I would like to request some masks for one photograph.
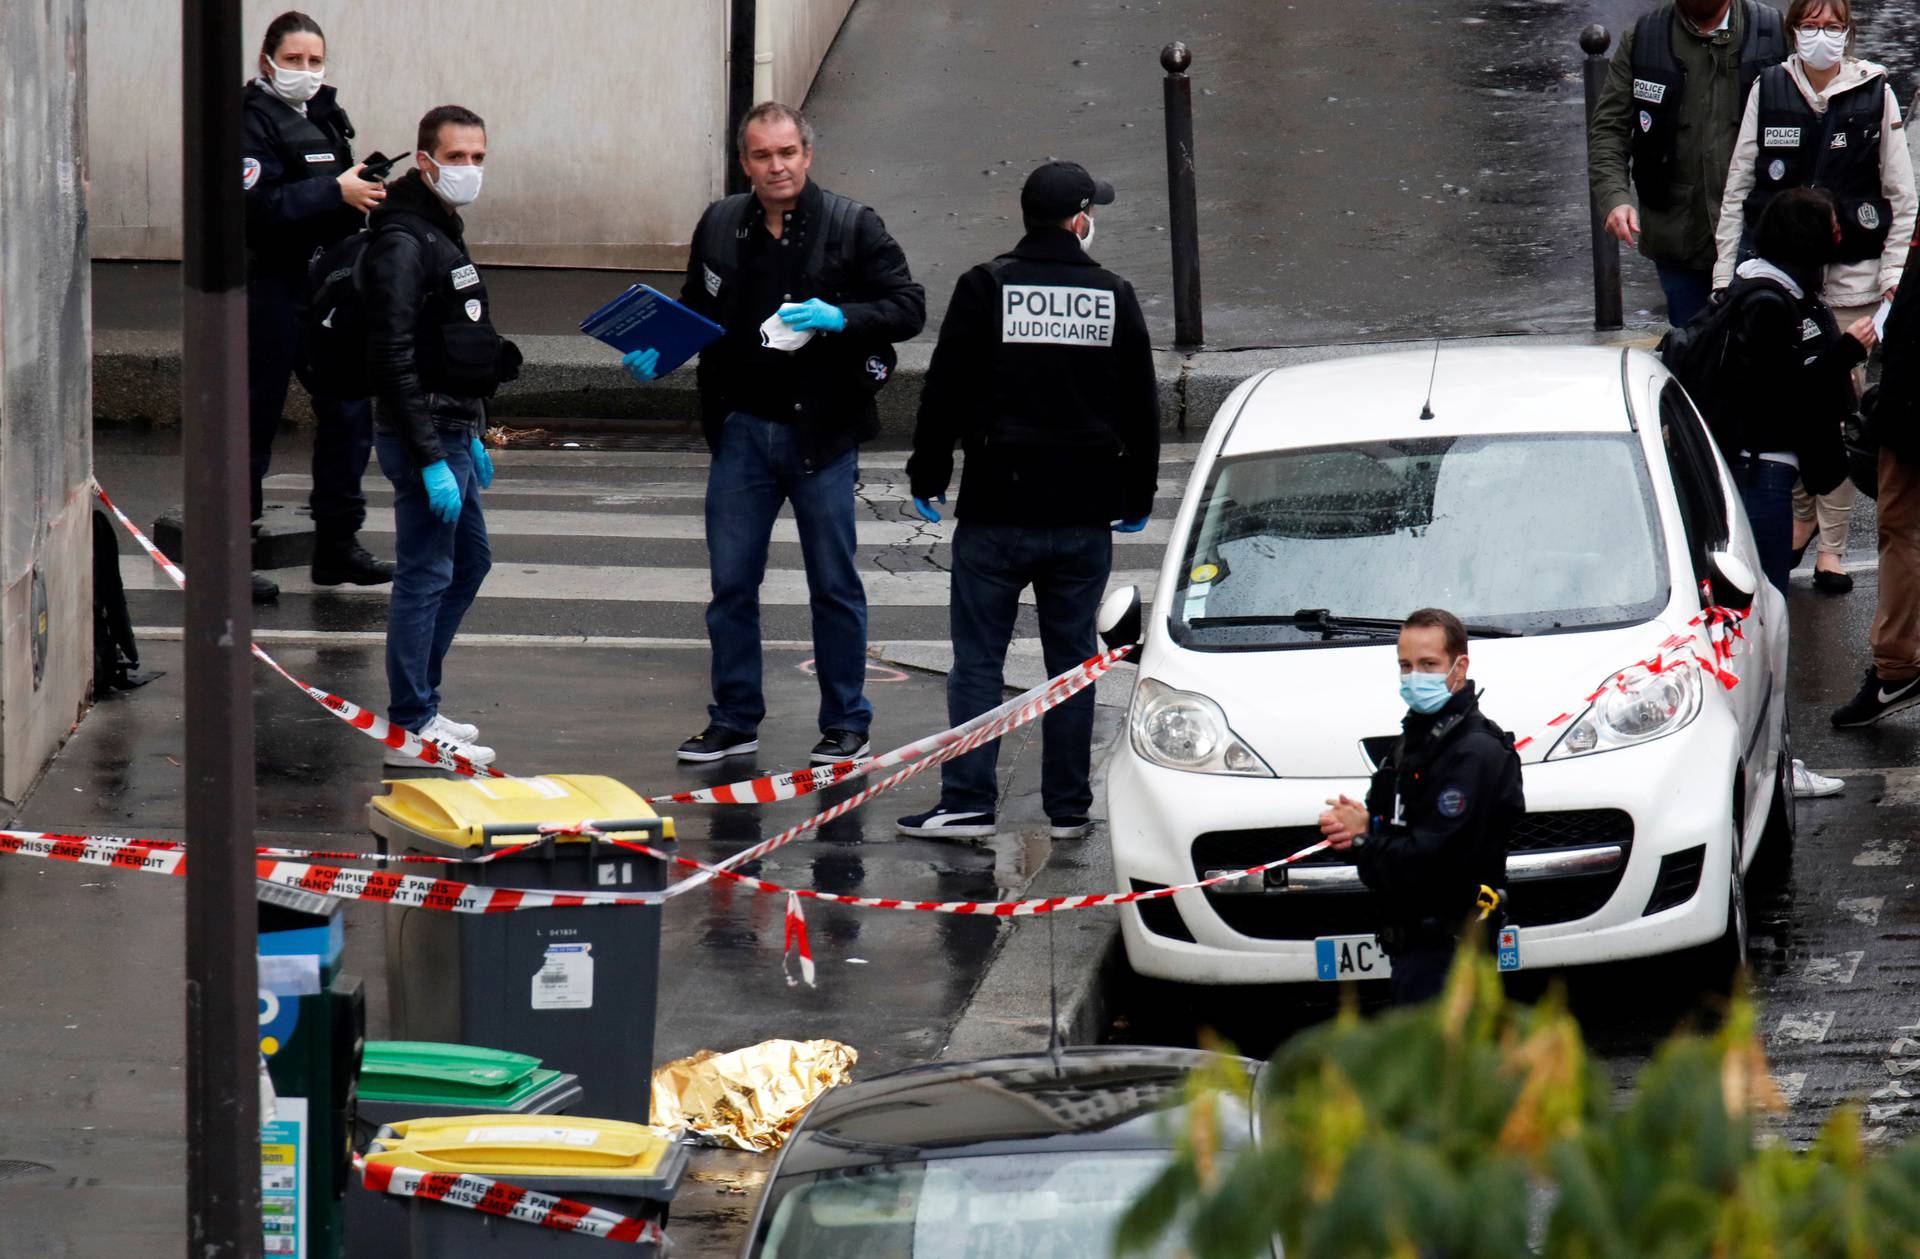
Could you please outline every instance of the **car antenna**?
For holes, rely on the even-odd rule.
[[[1048,1051],[1057,1075],[1064,1074],[1062,1055],[1062,1042],[1058,1009],[1055,934],[1055,913],[1045,914],[1049,938],[1049,1020]]]
[[[1434,381],[1437,374],[1437,363],[1440,351],[1440,341],[1436,338],[1434,345],[1434,354],[1430,372],[1430,377],[1426,397],[1420,414],[1418,418],[1423,421],[1430,421],[1436,418],[1431,406]]]

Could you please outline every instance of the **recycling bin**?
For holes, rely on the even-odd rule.
[[[660,905],[547,908],[477,915],[397,906],[385,916],[391,1030],[397,1039],[484,1045],[561,1064],[579,1076],[597,1114],[643,1124],[648,1120],[659,960]],[[665,863],[592,837],[541,835],[539,826],[594,821],[616,838],[658,845],[671,842],[674,828],[626,786],[603,776],[557,775],[533,778],[459,781],[431,778],[395,780],[370,803],[369,822],[383,852],[454,857],[460,864],[430,867],[435,877],[492,887],[622,893],[658,891],[665,885]]]
[[[579,1117],[481,1115],[403,1121],[382,1129],[368,1149],[367,1164],[425,1173],[472,1174],[512,1186],[609,1210],[630,1218],[663,1224],[689,1160],[686,1147],[658,1136],[638,1124]],[[528,1259],[605,1254],[605,1239],[542,1227],[428,1199],[395,1197],[406,1204],[411,1259],[443,1259],[477,1254],[492,1259]],[[658,1247],[648,1244],[621,1252],[657,1257]]]
[[[339,969],[345,935],[336,899],[263,887],[258,912],[259,1046],[276,1094],[275,1112],[261,1116],[263,1250],[266,1255],[297,1255],[304,1259],[336,1259],[344,1254],[345,1202],[351,1178],[351,1126],[365,1024],[364,985]]]
[[[416,1118],[484,1114],[562,1114],[578,1104],[584,1093],[576,1076],[543,1067],[540,1058],[456,1043],[367,1041],[362,1060],[354,1149],[363,1152],[382,1128]],[[401,1198],[367,1190],[355,1183],[349,1190],[346,1203],[347,1253],[355,1259],[404,1259],[408,1255],[406,1202]]]

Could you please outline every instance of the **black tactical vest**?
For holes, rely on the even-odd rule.
[[[1678,14],[1670,2],[1642,16],[1635,27],[1632,60],[1634,116],[1630,154],[1631,175],[1643,209],[1670,209],[1677,135],[1686,87],[1687,72],[1674,50],[1672,26]],[[1754,0],[1739,0],[1743,13],[1744,35],[1740,56],[1737,108],[1742,112],[1752,85],[1765,69],[1783,62],[1789,51],[1783,20],[1778,10]]]
[[[285,184],[311,179],[333,180],[356,165],[351,144],[356,133],[346,112],[337,105],[332,87],[326,86],[308,104],[304,114],[280,102],[256,82],[248,84],[242,106],[257,117],[279,168],[278,180]],[[253,269],[284,274],[293,278],[303,277],[313,254],[362,228],[366,216],[344,204],[313,218],[274,223],[250,222],[247,243]],[[262,173],[250,178],[270,178]]]
[[[1758,146],[1754,187],[1745,200],[1741,259],[1753,257],[1752,239],[1763,210],[1776,194],[1785,189],[1804,186],[1824,188],[1834,196],[1843,238],[1835,261],[1854,262],[1880,257],[1893,223],[1891,203],[1884,195],[1880,167],[1886,81],[1882,74],[1830,98],[1824,114],[1816,113],[1783,65],[1766,70],[1759,81]]]

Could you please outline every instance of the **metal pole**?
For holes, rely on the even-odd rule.
[[[186,890],[188,1254],[194,1259],[250,1259],[261,1254],[256,907],[253,857],[255,810],[250,635],[250,546],[248,512],[247,352],[241,130],[241,0],[183,0],[184,296],[183,376],[185,551],[191,558],[185,605],[186,832],[191,848]]]
[[[726,144],[726,187],[729,193],[748,192],[749,184],[739,165],[736,139],[740,121],[755,102],[752,98],[755,78],[757,0],[731,0],[728,94],[728,114]]]
[[[1191,51],[1183,42],[1175,41],[1162,50],[1159,60],[1165,72],[1164,97],[1175,317],[1175,344],[1184,347],[1198,347],[1204,340],[1202,315],[1191,80],[1186,73],[1192,61]]]
[[[1607,232],[1599,205],[1590,195],[1590,208],[1594,285],[1595,330],[1614,330],[1623,327],[1622,280],[1619,241]],[[1586,55],[1584,63],[1585,105],[1589,128],[1608,74],[1609,63],[1606,54],[1612,38],[1604,25],[1596,23],[1587,27],[1580,36],[1580,45]]]

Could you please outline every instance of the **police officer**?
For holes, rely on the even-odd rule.
[[[1056,675],[1096,653],[1095,616],[1112,567],[1112,531],[1137,532],[1145,527],[1156,491],[1160,417],[1157,385],[1145,321],[1131,285],[1090,258],[1096,207],[1112,203],[1115,190],[1075,163],[1055,161],[1033,171],[1020,194],[1026,233],[1013,250],[967,272],[956,285],[925,382],[908,471],[915,508],[930,524],[939,522],[958,442],[967,453],[953,541],[950,611],[954,661],[948,680],[948,716],[956,726],[1001,702],[1004,662],[1025,587],[1033,588],[1046,669]],[[1053,839],[1081,838],[1090,832],[1093,695],[1089,690],[1047,713],[1043,725],[1042,796]],[[899,833],[918,836],[984,836],[996,831],[996,743],[944,764],[939,804],[896,822]]]
[[[1484,716],[1468,678],[1467,631],[1458,616],[1431,607],[1414,612],[1404,621],[1398,640],[1401,695],[1409,707],[1401,736],[1374,774],[1364,805],[1343,795],[1330,801],[1319,825],[1335,850],[1352,850],[1362,881],[1375,893],[1382,911],[1378,937],[1392,961],[1391,986],[1395,1004],[1424,1002],[1441,992],[1462,928],[1480,912],[1483,887],[1492,905],[1490,927],[1497,926],[1511,828],[1525,812],[1521,767],[1512,736]]]
[[[1783,60],[1789,49],[1780,11],[1756,0],[1674,0],[1646,12],[1619,42],[1589,125],[1589,176],[1592,195],[1610,233],[1654,261],[1667,302],[1669,323],[1677,327],[1689,322],[1709,301],[1715,257],[1715,231],[1729,167],[1749,89],[1762,70]]]
[[[440,712],[441,667],[458,629],[490,567],[490,545],[479,493],[493,481],[493,463],[481,439],[490,398],[498,384],[518,377],[520,352],[494,330],[486,288],[464,245],[464,224],[459,211],[480,196],[488,136],[479,115],[450,104],[429,111],[419,123],[415,169],[393,184],[387,202],[374,213],[361,267],[379,464],[394,487],[397,564],[389,606],[386,654],[391,721],[482,765],[494,760],[493,749],[478,744],[478,728]],[[388,752],[386,764],[417,767],[420,763],[400,752]]]
[[[297,357],[301,316],[306,305],[308,264],[316,253],[362,228],[366,214],[386,197],[382,183],[367,179],[352,154],[353,127],[324,80],[327,45],[319,24],[302,12],[286,12],[269,23],[259,58],[259,76],[244,89],[243,183],[247,209],[251,512],[256,521],[263,512],[263,483]],[[379,584],[391,580],[394,565],[373,558],[356,539],[366,515],[361,483],[373,441],[369,404],[329,397],[322,382],[304,379],[317,418],[310,503],[317,538],[311,573],[316,585]],[[257,603],[277,599],[278,585],[255,573],[252,596]]]

